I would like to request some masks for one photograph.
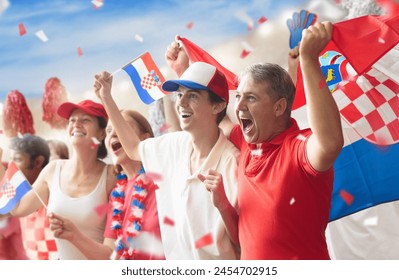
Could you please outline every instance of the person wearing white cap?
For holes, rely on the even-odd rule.
[[[198,62],[190,65],[179,79],[166,81],[161,88],[166,91],[177,92],[176,110],[179,116],[180,125],[183,131],[170,133],[154,138],[141,141],[124,120],[120,113],[118,108],[111,95],[112,78],[107,71],[95,76],[94,90],[102,101],[122,145],[129,156],[135,160],[141,160],[146,171],[161,174],[163,179],[156,181],[159,188],[156,192],[157,205],[163,246],[166,259],[237,259],[239,249],[231,240],[237,241],[235,237],[230,237],[218,208],[223,206],[218,203],[217,189],[213,188],[221,178],[213,175],[217,172],[223,174],[225,194],[229,206],[236,205],[237,191],[236,174],[238,151],[226,138],[218,126],[219,122],[224,118],[229,97],[227,82],[223,74],[213,66],[202,62]]]

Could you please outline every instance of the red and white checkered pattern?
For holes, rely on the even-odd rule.
[[[3,194],[4,195],[8,198],[11,199],[16,195],[15,187],[7,181],[5,183],[5,187],[3,186],[4,189]]]
[[[23,241],[26,252],[29,258],[33,260],[54,260],[59,259],[58,251],[56,245],[53,234],[49,227],[49,221],[44,208],[43,207],[35,213],[21,219],[21,226],[23,237]]]
[[[380,145],[389,145],[399,142],[399,84],[385,75],[381,72],[373,68],[367,73],[339,87],[333,94],[336,101],[342,117],[365,139],[373,143]]]
[[[142,89],[149,90],[153,87],[158,85],[157,84],[153,77],[152,77],[150,73],[149,72],[146,76],[142,77],[141,82]]]

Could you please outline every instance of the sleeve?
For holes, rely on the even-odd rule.
[[[244,139],[241,129],[239,125],[235,125],[231,131],[230,134],[230,140],[237,148],[241,150],[243,144],[245,140]]]
[[[226,158],[224,160],[223,168],[221,173],[223,174],[223,181],[226,194],[227,197],[232,205],[236,208],[237,208],[238,185],[237,180],[237,173],[238,163],[239,151],[234,148],[233,152]]]

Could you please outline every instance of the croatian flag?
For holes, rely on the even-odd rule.
[[[130,77],[137,92],[141,100],[146,104],[150,104],[159,99],[163,97],[168,93],[163,91],[161,87],[165,80],[162,74],[153,60],[149,52],[147,52],[142,55],[131,62],[122,68]]]
[[[20,200],[31,188],[30,184],[26,179],[22,172],[18,169],[14,162],[10,162],[7,169],[5,174],[0,184],[0,214],[4,214],[8,213],[17,205]]]
[[[330,222],[370,207],[399,199],[399,172],[399,105],[399,16],[387,17],[365,16],[334,24],[332,40],[322,53],[319,59],[328,86],[338,106],[341,116],[345,143],[343,149],[334,165],[335,175]],[[306,104],[300,70],[298,76],[296,95],[292,114],[302,128],[308,127],[306,116]]]

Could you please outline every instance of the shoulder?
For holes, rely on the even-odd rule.
[[[115,166],[110,164],[108,164],[106,165],[107,171],[107,176],[106,185],[107,193],[110,193],[115,186],[116,182]]]

